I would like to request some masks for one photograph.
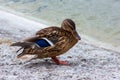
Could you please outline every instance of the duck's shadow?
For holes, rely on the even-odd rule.
[[[44,67],[49,66],[50,67],[56,64],[48,62],[43,62],[39,61],[41,62],[33,62],[25,63],[24,66],[26,68],[30,68],[37,67],[35,68],[39,67],[46,66]]]
[[[64,66],[68,67],[72,67],[77,66],[80,64],[78,62],[74,62],[73,64],[73,62],[69,62],[68,65],[58,65],[53,62],[50,60],[46,61],[33,61],[35,62],[31,61],[33,62],[28,62],[24,63],[24,67],[27,68],[33,68],[46,67],[48,69],[56,68],[62,66],[66,67]]]

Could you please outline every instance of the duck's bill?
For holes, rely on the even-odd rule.
[[[75,30],[75,35],[78,40],[81,40],[81,38],[77,32]]]

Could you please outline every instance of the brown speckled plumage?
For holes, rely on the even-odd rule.
[[[79,39],[80,41],[80,38],[77,33],[75,27],[75,23],[70,19],[65,19],[62,23],[60,28],[58,27],[53,26],[51,27],[45,28],[37,32],[35,37],[30,38],[25,40],[26,41],[14,43],[13,42],[12,46],[20,46],[24,48],[23,52],[22,53],[18,55],[18,59],[19,58],[27,54],[33,55],[37,55],[37,58],[41,58],[54,57],[58,56],[64,53],[74,46],[78,41]],[[51,41],[54,45],[52,46],[50,46],[42,48],[33,47],[32,45],[34,45],[34,42],[39,39],[43,39],[41,38],[46,38]],[[18,44],[17,43],[25,44],[29,44],[26,46]],[[30,46],[27,46],[29,45],[30,43]]]

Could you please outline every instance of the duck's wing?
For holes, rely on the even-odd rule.
[[[61,51],[67,46],[68,40],[67,41],[66,37],[61,37],[57,43],[52,46],[50,46],[42,48],[25,48],[22,53],[18,55],[18,59],[19,58],[25,55],[36,55],[39,57],[37,58],[42,58],[49,57],[56,56],[61,53],[59,52]]]

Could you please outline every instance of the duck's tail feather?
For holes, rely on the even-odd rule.
[[[21,57],[25,55],[22,53],[18,54],[17,57],[18,59],[22,59],[23,58]]]
[[[22,53],[16,56],[18,57],[16,58],[21,59],[29,59],[29,60],[37,58],[37,55],[24,54]]]
[[[31,42],[17,42],[10,45],[10,46],[19,46],[19,47],[22,47],[15,52],[19,52],[21,50],[27,48],[33,47],[33,48],[37,46],[34,45],[34,43]],[[33,46],[34,45],[34,46]],[[21,55],[21,54],[20,55]]]
[[[18,52],[24,48],[21,48],[16,51],[17,52]]]
[[[17,42],[10,45],[11,46],[19,46],[23,48],[27,48],[32,46],[34,43],[32,42]]]

